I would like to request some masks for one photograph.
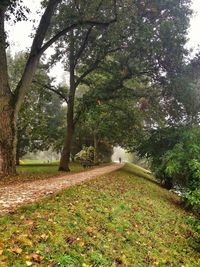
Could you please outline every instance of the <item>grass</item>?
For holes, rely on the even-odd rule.
[[[52,195],[37,203],[26,206],[20,209],[13,214],[7,215],[0,218],[0,266],[73,266],[77,267],[100,266],[129,266],[138,267],[153,266],[196,267],[200,266],[199,253],[191,245],[191,241],[194,234],[187,222],[187,212],[181,209],[179,198],[174,194],[160,187],[149,179],[149,176],[142,178],[137,175],[147,176],[142,169],[138,170],[135,166],[126,165],[123,169],[98,178],[87,183],[64,190],[56,195]]]
[[[58,162],[44,163],[40,161],[26,160],[19,166],[17,166],[17,171],[18,175],[16,176],[9,176],[0,179],[0,185],[11,184],[19,182],[24,182],[42,179],[44,179],[55,176],[60,176],[77,172],[85,171],[84,170],[81,164],[77,163],[70,163],[70,173],[68,172],[59,172],[58,169]]]

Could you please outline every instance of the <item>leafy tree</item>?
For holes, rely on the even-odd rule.
[[[59,60],[62,56],[62,60],[65,65],[66,70],[68,70],[70,75],[70,83],[68,92],[64,94],[63,98],[67,99],[67,132],[60,163],[59,171],[69,171],[69,167],[68,165],[70,156],[72,140],[75,126],[74,115],[74,106],[76,89],[87,75],[97,68],[102,59],[111,52],[116,49],[108,37],[109,27],[116,22],[116,5],[115,1],[96,1],[90,2],[88,1],[84,2],[78,1],[80,2],[69,1],[69,5],[65,8],[61,5],[58,18],[55,22],[55,29],[61,26],[64,21],[69,19],[68,15],[63,17],[63,14],[70,14],[72,21],[76,18],[85,17],[97,17],[99,22],[95,24],[93,23],[89,23],[84,25],[80,25],[76,30],[72,30],[62,41],[56,43],[56,55],[52,57],[52,62]],[[107,21],[108,16],[112,18],[109,23]],[[83,67],[84,64],[84,71],[80,72],[79,69]]]
[[[137,1],[116,2],[113,10],[112,1],[74,2],[69,1],[69,6],[65,7],[61,5],[60,13],[57,20],[54,21],[55,25],[53,29],[49,34],[54,34],[54,30],[62,26],[62,23],[69,19],[68,14],[71,14],[72,20],[76,20],[77,17],[86,16],[98,17],[102,23],[97,25],[82,25],[61,41],[56,43],[57,54],[56,59],[60,58],[64,63],[66,68],[70,73],[70,86],[68,98],[68,114],[67,133],[60,164],[60,170],[69,170],[68,166],[71,143],[76,121],[74,117],[74,107],[75,93],[79,84],[84,82],[86,77],[97,68],[102,68],[102,61],[109,58],[113,60],[108,60],[107,71],[113,70],[117,82],[113,82],[119,90],[124,87],[124,81],[132,77],[144,75],[149,76],[151,83],[155,81],[160,82],[166,81],[173,77],[173,73],[178,72],[178,66],[182,64],[183,58],[186,52],[183,46],[186,41],[186,32],[190,11],[188,7],[188,1],[172,3],[172,1],[165,3],[166,2],[144,1],[141,3]],[[112,14],[116,18],[109,24],[103,22]],[[161,74],[167,72],[167,76]]]
[[[24,102],[21,109],[19,113],[19,118],[17,122],[17,142],[16,159],[16,163],[19,164],[19,158],[23,156],[28,152],[31,152],[37,150],[46,150],[50,148],[60,152],[61,146],[59,143],[60,138],[64,133],[65,121],[63,116],[64,112],[62,105],[62,101],[53,93],[47,89],[43,88],[41,84],[51,84],[51,80],[47,73],[47,69],[45,65],[40,64],[35,76],[34,82],[31,89],[25,98]],[[16,55],[14,59],[10,58],[9,61],[9,71],[11,82],[11,89],[15,87],[22,74],[23,68],[25,61],[26,54],[21,52]]]
[[[150,160],[152,169],[160,180],[169,188],[170,188],[176,183],[189,187],[189,185],[186,181],[192,179],[192,173],[196,171],[187,165],[192,157],[190,148],[195,147],[198,151],[198,134],[196,129],[196,136],[193,127],[198,129],[200,116],[199,112],[200,108],[199,72],[199,55],[198,54],[193,59],[182,64],[177,72],[171,77],[170,82],[163,86],[158,86],[158,91],[160,95],[155,98],[159,106],[155,109],[160,116],[153,116],[152,111],[152,103],[151,98],[148,99],[148,103],[151,107],[150,118],[143,112],[143,126],[140,131],[135,133],[135,142],[127,145],[131,150],[136,150],[141,157],[146,157]],[[190,147],[188,143],[192,135],[194,139]],[[176,176],[175,171],[178,171]],[[184,141],[186,146],[183,145]]]
[[[9,84],[9,79],[7,61],[6,52],[7,44],[4,24],[6,19],[10,19],[9,12],[10,10],[16,14],[17,21],[18,20],[24,19],[24,12],[19,11],[22,5],[22,1],[12,1],[4,0],[0,5],[0,63],[1,67],[0,72],[0,173],[4,175],[16,173],[15,161],[16,147],[16,123],[19,111],[23,102],[24,98],[29,90],[41,57],[44,52],[56,41],[62,36],[81,25],[87,24],[91,25],[99,24],[98,18],[91,17],[93,18],[80,17],[72,22],[71,17],[66,24],[62,25],[62,28],[57,29],[56,33],[51,38],[47,38],[47,31],[50,29],[52,18],[56,18],[56,9],[63,3],[59,0],[42,1],[45,5],[45,9],[38,26],[36,29],[31,48],[27,58],[23,73],[14,91],[11,91]],[[105,22],[109,24],[110,20]],[[68,1],[64,4],[67,5]]]

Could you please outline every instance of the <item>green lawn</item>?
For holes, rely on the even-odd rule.
[[[98,266],[126,266],[135,267],[152,266],[195,267],[200,266],[199,253],[194,249],[195,244],[192,240],[194,234],[187,222],[187,213],[180,207],[179,198],[174,194],[160,187],[141,169],[140,170],[134,166],[126,165],[123,169],[101,177],[87,183],[65,190],[58,194],[49,196],[38,203],[29,205],[12,214],[0,218],[0,266],[73,266],[77,267]],[[134,171],[139,174],[147,178],[142,178],[135,175]]]

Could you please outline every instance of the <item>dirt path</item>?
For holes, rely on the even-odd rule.
[[[98,168],[84,172],[68,175],[70,174],[60,177],[56,177],[30,182],[26,182],[19,184],[4,186],[0,186],[0,214],[8,212],[11,212],[21,206],[25,204],[33,202],[44,196],[57,192],[62,189],[72,186],[97,177],[98,176],[114,171],[122,167],[122,164],[114,164],[112,165]]]

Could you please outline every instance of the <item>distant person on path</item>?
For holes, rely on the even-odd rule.
[[[122,160],[120,156],[119,158],[119,162],[120,164]]]

